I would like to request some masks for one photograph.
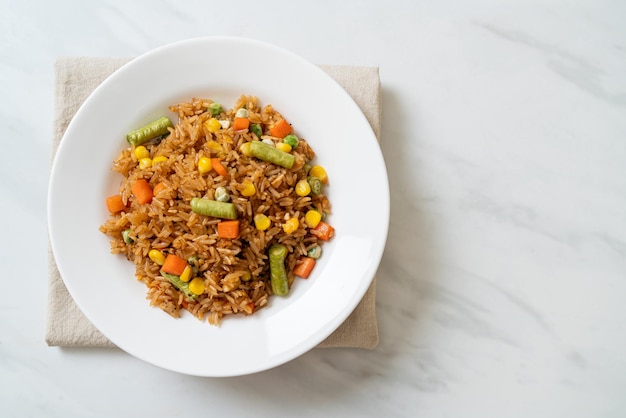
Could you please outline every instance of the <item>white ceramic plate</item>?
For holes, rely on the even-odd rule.
[[[365,117],[351,98],[340,86],[318,67],[287,51],[261,42],[236,38],[199,38],[167,45],[140,56],[118,70],[96,89],[73,118],[58,149],[51,174],[48,205],[49,231],[56,262],[69,292],[90,321],[117,346],[136,357],[163,368],[191,375],[208,376],[231,376],[253,373],[280,365],[304,353],[325,339],[348,317],[364,295],[378,267],[386,241],[389,218],[389,191],[385,166],[377,141]],[[109,238],[97,230],[109,215],[104,204],[105,197],[118,191],[121,176],[111,171],[111,162],[126,145],[125,133],[168,113],[169,105],[199,97],[211,98],[230,108],[241,94],[257,95],[262,104],[272,104],[294,125],[297,134],[307,139],[317,153],[318,162],[326,167],[330,180],[327,190],[333,209],[331,222],[336,229],[336,237],[324,247],[324,253],[309,280],[298,280],[287,297],[272,297],[268,306],[253,315],[225,318],[218,328],[187,314],[177,320],[148,304],[145,285],[134,279],[134,266],[122,256],[110,255]]]

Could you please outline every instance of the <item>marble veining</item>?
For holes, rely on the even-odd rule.
[[[475,23],[480,27],[504,39],[532,48],[545,55],[547,59],[547,63],[556,73],[583,90],[599,98],[621,106],[626,105],[626,92],[622,91],[615,92],[614,89],[609,90],[602,85],[602,79],[606,76],[606,72],[595,65],[589,60],[571,53],[566,50],[551,44],[539,41],[526,34],[520,32],[508,30],[489,23]]]

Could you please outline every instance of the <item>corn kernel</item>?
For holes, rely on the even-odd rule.
[[[251,144],[250,142],[245,142],[240,146],[240,150],[242,154],[248,157],[251,157],[252,155],[251,150],[250,152]]]
[[[180,276],[180,280],[184,282],[189,282],[189,281],[191,278],[192,270],[191,266],[187,265],[184,270],[182,274]]]
[[[307,196],[311,193],[311,188],[307,180],[301,180],[296,184],[295,189],[297,195],[302,197]]]
[[[218,152],[222,152],[222,147],[218,142],[214,141],[211,141],[207,142],[207,146],[210,150],[220,153]]]
[[[159,265],[163,265],[165,258],[164,254],[160,251],[155,249],[149,251],[148,255],[150,259],[154,262]]]
[[[281,142],[276,144],[276,148],[280,150],[281,151],[289,153],[292,149],[292,147],[288,144],[284,142]]]
[[[248,270],[248,269],[244,271],[241,276],[241,281],[242,281],[246,282],[251,280],[252,278],[252,276],[250,270]]]
[[[317,178],[323,183],[326,184],[328,183],[328,178],[327,174],[325,170],[322,166],[317,165],[310,168],[309,175]]]
[[[152,161],[153,165],[157,163],[166,162],[168,161],[168,158],[164,156],[155,156]]]
[[[204,281],[200,278],[196,277],[189,282],[189,290],[195,294],[200,296],[203,292],[204,294],[205,286]]]
[[[134,151],[134,155],[136,156],[137,160],[140,160],[144,158],[149,158],[150,154],[146,147],[142,146],[137,146]]]
[[[248,197],[252,196],[256,193],[256,189],[253,183],[249,181],[245,181],[241,184],[243,185],[241,192],[242,195]]]
[[[295,218],[291,218],[284,223],[283,225],[283,229],[285,233],[290,234],[294,233],[297,230],[299,226],[299,222],[298,218],[293,217]]]
[[[139,160],[139,168],[142,169],[146,169],[151,167],[152,165],[152,160],[149,158],[141,158],[143,159]]]
[[[214,133],[218,131],[221,127],[220,123],[217,119],[213,118],[209,118],[204,124],[206,130],[212,133]]]
[[[254,216],[254,221],[256,229],[262,231],[268,229],[271,224],[271,221],[266,215],[262,214],[258,214]]]
[[[202,174],[204,174],[208,172],[212,169],[212,166],[210,158],[204,157],[203,157],[199,159],[198,164],[198,171]]]
[[[309,210],[305,215],[305,223],[311,228],[315,228],[319,223],[321,221],[322,215],[319,211],[315,210]]]

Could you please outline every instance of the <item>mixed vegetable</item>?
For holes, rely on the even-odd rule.
[[[220,158],[224,144],[210,138],[218,133],[231,136],[244,133],[253,134],[237,150],[241,155],[253,160],[261,161],[297,174],[298,180],[292,185],[294,198],[314,197],[324,193],[324,188],[329,182],[327,172],[321,165],[300,164],[294,154],[304,142],[295,134],[291,125],[283,118],[268,124],[250,121],[249,113],[245,106],[227,113],[221,104],[207,101],[206,111],[207,119],[203,124],[207,137],[206,147],[210,152],[197,156],[195,169],[199,176],[213,176],[218,179],[228,179],[237,174],[238,167]],[[306,233],[314,242],[289,270],[294,275],[305,279],[309,278],[322,252],[321,242],[332,240],[335,230],[326,220],[326,212],[311,203],[302,212],[302,217],[294,216],[287,219],[278,219],[268,215],[266,208],[255,200],[259,192],[259,185],[249,178],[237,184],[228,183],[207,191],[204,196],[195,196],[188,199],[188,207],[193,214],[214,219],[214,238],[224,240],[241,240],[242,229],[251,227],[262,235],[271,228],[278,227],[287,235]],[[126,135],[138,168],[145,171],[145,175],[133,181],[130,190],[130,195],[119,194],[106,198],[106,206],[112,214],[123,214],[134,205],[151,205],[157,199],[171,199],[170,186],[165,181],[153,180],[151,174],[161,164],[169,164],[172,156],[157,155],[157,143],[176,129],[169,118],[163,117]],[[185,296],[186,304],[196,302],[208,289],[202,274],[198,270],[201,261],[195,256],[185,259],[177,255],[176,247],[151,248],[147,255],[150,261],[159,266],[159,273]],[[277,241],[270,246],[267,254],[269,269],[267,280],[274,295],[286,296],[290,290],[289,272],[285,262],[291,249]],[[122,241],[129,246],[135,245],[138,238],[132,227],[122,232]],[[233,201],[233,193],[239,203],[248,198],[253,213],[243,213]],[[240,280],[245,281],[251,280],[251,272],[247,270],[240,273]],[[176,199],[187,199],[174,194]]]

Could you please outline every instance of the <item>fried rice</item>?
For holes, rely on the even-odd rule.
[[[282,140],[269,134],[272,127],[285,118],[269,104],[263,107],[255,96],[241,96],[231,109],[222,109],[218,115],[211,111],[212,100],[199,98],[169,107],[178,116],[178,122],[168,129],[169,134],[141,145],[149,152],[149,162],[139,160],[135,145],[123,150],[113,163],[113,170],[122,175],[119,192],[124,208],[110,216],[99,229],[111,238],[112,254],[122,254],[135,265],[137,279],[147,285],[147,298],[151,304],[178,318],[185,309],[198,318],[215,325],[226,315],[235,314],[249,315],[268,304],[272,295],[271,274],[267,250],[274,244],[284,244],[288,252],[284,262],[289,288],[298,284],[294,271],[311,250],[322,245],[323,241],[306,219],[307,211],[316,211],[325,216],[332,209],[324,190],[303,196],[295,191],[298,182],[309,179],[309,170],[315,158],[315,152],[304,138],[299,138],[297,145],[288,152],[296,158],[290,169],[247,155],[241,150],[244,143],[262,140],[267,143],[279,144]],[[218,187],[226,190],[229,202],[235,205],[239,222],[239,232],[237,238],[222,238],[217,234],[217,225],[224,220],[192,211],[190,202],[194,198],[215,199]],[[188,262],[192,277],[202,280],[202,293],[191,298],[161,273],[162,265],[149,256],[152,249],[165,256],[173,254]],[[132,192],[133,183],[144,178],[155,192],[150,203],[140,204]],[[257,124],[263,129],[260,137],[248,128],[235,131],[234,126],[239,109],[246,109],[250,125]],[[207,172],[198,169],[198,162],[204,158],[218,159],[228,175],[220,175],[214,168]],[[266,215],[271,225],[262,231],[255,225],[254,217],[259,214]],[[292,218],[298,219],[297,228],[286,232],[284,226]],[[217,130],[207,122],[216,118],[221,124]]]

